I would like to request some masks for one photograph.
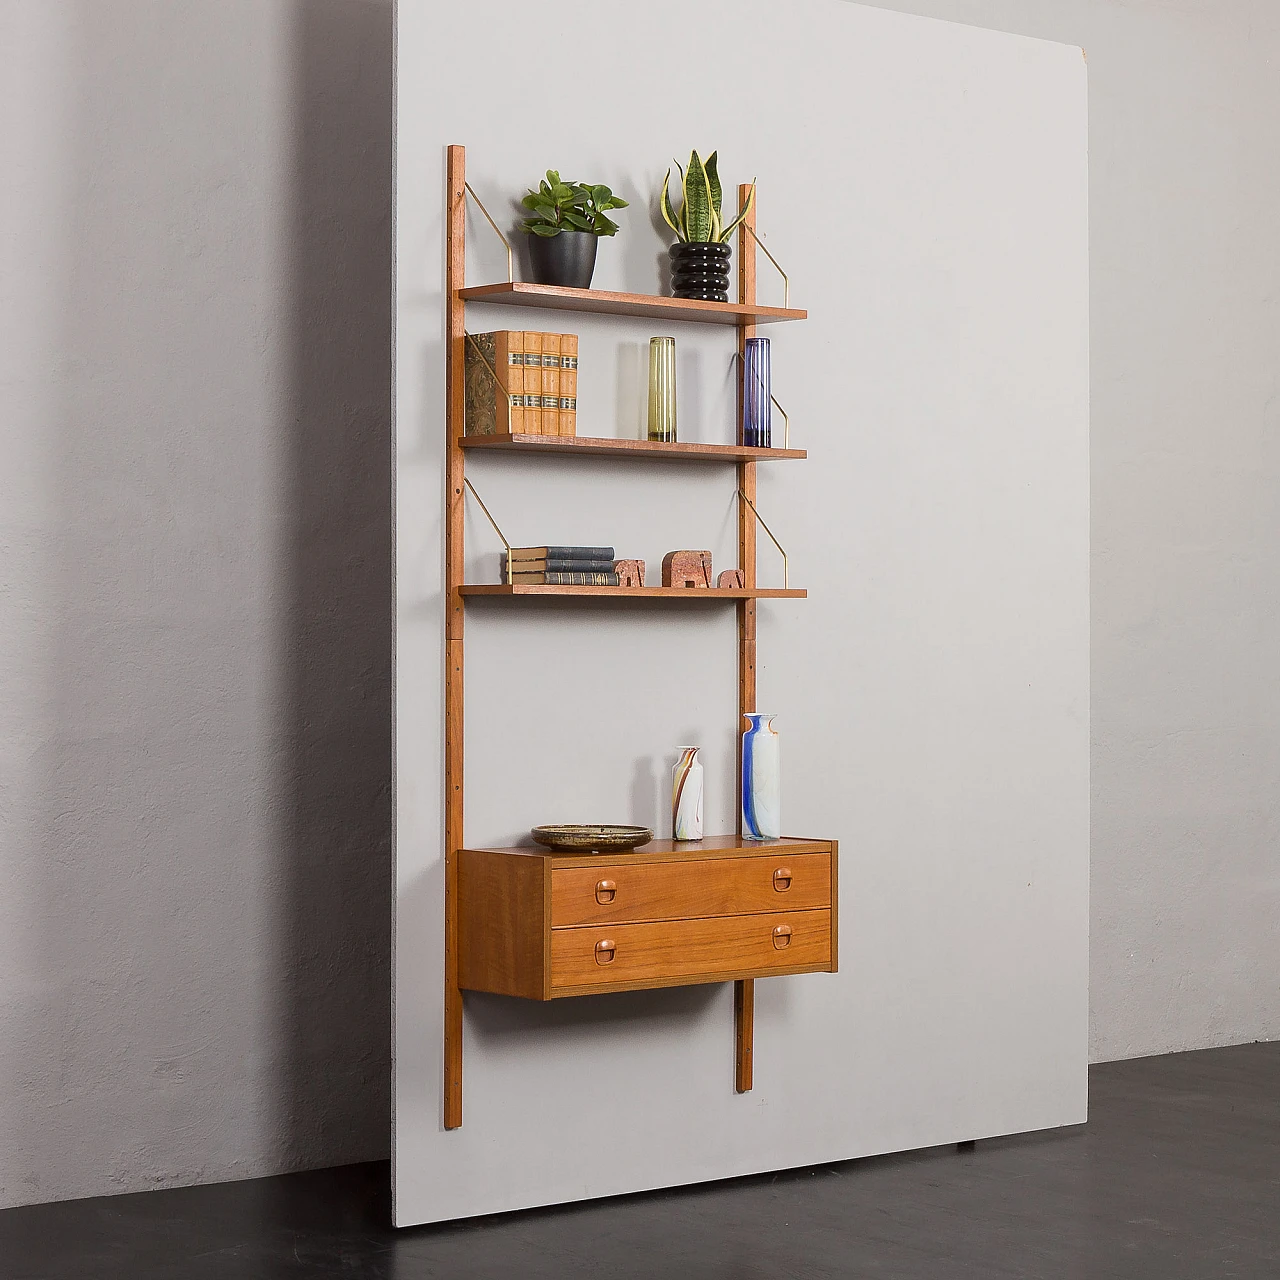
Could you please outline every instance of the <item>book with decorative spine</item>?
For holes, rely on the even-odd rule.
[[[562,559],[578,561],[612,561],[615,557],[615,549],[611,547],[567,545],[566,546],[513,547],[509,550],[513,561]]]
[[[550,436],[559,435],[560,412],[559,407],[560,385],[561,334],[542,333],[542,378],[541,382],[542,406],[542,434]]]
[[[488,435],[526,432],[530,429],[526,406],[526,339],[531,336],[522,331],[499,331],[470,335],[465,338],[464,383],[464,435]]]
[[[559,420],[560,436],[576,436],[578,345],[578,336],[574,334],[562,334],[561,339],[561,358]]]
[[[549,585],[610,586],[615,587],[619,585],[618,575],[610,571],[550,571],[541,573],[513,573],[509,580],[511,585]],[[507,577],[504,572],[504,583],[508,582]]]
[[[542,336],[540,332],[524,332],[523,350],[524,354],[522,383],[524,412],[522,432],[526,434],[540,434],[542,430],[541,386]]]
[[[614,562],[607,559],[587,559],[557,558],[511,559],[514,572],[543,572],[576,571],[599,572],[617,572]],[[506,553],[499,553],[504,572],[506,564]]]

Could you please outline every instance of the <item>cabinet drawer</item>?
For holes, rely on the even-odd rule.
[[[751,857],[630,865],[558,868],[552,872],[551,921],[553,928],[612,922],[634,922],[812,910],[831,906],[831,855],[827,853],[780,854],[775,857]]]
[[[792,912],[555,929],[551,937],[551,995],[581,994],[585,991],[667,986],[830,969],[832,956],[831,913],[827,910]]]

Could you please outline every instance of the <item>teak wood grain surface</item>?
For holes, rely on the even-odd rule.
[[[706,836],[698,841],[655,840],[629,851],[608,850],[583,853],[554,850],[532,845],[489,849],[507,856],[543,859],[553,868],[593,866],[608,864],[639,864],[652,862],[701,861],[725,855],[750,858],[773,858],[781,854],[830,853],[834,842],[824,840],[784,837],[774,840],[755,840],[735,835]]]
[[[459,588],[459,594],[468,597],[512,598],[517,597],[551,597],[609,599],[643,599],[672,601],[693,604],[704,602],[752,600],[760,598],[781,599],[802,599],[807,597],[807,589],[738,589],[707,587],[623,587],[575,585],[469,584]]]
[[[647,921],[829,908],[831,904],[831,856],[823,852],[764,858],[725,858],[697,864],[656,862],[561,868],[551,871],[552,928],[612,922]]]
[[[837,957],[834,931],[835,851],[830,842],[795,840],[752,842],[734,836],[691,842],[658,841],[628,853],[576,855],[536,848],[461,850],[458,860],[459,980],[462,988],[540,1000],[609,991],[727,981],[749,981],[756,977],[831,970]]]
[[[549,944],[547,894],[550,882],[546,866],[536,860],[510,860],[495,852],[466,851],[459,858],[459,982],[462,987],[536,999],[546,999]]]
[[[551,980],[553,997],[609,990],[615,991],[797,973],[831,967],[830,911],[816,910],[604,925],[551,931]]]
[[[743,733],[746,715],[756,711],[756,599],[747,595],[738,606],[738,733]],[[742,571],[745,591],[752,592],[756,587],[756,518],[744,498],[756,501],[756,472],[753,460],[745,459],[738,464],[738,505],[739,567]],[[743,978],[735,987],[735,1088],[739,1093],[751,1090],[753,1082],[754,981]],[[738,303],[745,308],[754,307],[756,300],[756,258],[754,232],[758,204],[756,200],[738,228]],[[738,328],[739,375],[744,367],[746,340],[757,333],[754,323],[745,323]],[[741,443],[744,401],[742,380],[739,376],[738,430]],[[743,208],[753,189],[745,183],[738,188],[739,209]],[[738,796],[742,787],[740,752],[737,773]],[[741,809],[738,805],[738,823],[741,832]]]
[[[586,290],[521,282],[503,282],[462,289],[463,300],[508,305],[686,321],[732,326],[736,325],[801,320],[807,318],[807,311],[800,309],[755,306],[754,300],[726,303],[590,289]]]
[[[630,456],[654,460],[673,461],[734,463],[740,461],[799,460],[807,457],[806,450],[783,448],[761,448],[738,444],[728,445],[681,441],[665,442],[625,438],[577,436],[557,437],[523,434],[463,436],[458,442],[460,448],[539,454]]]
[[[447,250],[446,281],[447,311],[446,392],[447,467],[446,522],[445,813],[444,848],[445,875],[444,1056],[444,1085],[443,1122],[446,1130],[462,1126],[462,1053],[463,1011],[458,976],[458,918],[457,853],[463,842],[464,717],[463,676],[465,607],[460,592],[464,574],[464,457],[455,440],[463,432],[465,311],[459,292],[465,282],[465,152],[461,146],[447,148],[446,194],[447,204]]]

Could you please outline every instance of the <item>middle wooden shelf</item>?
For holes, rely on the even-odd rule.
[[[547,436],[532,434],[465,435],[458,438],[459,447],[507,453],[590,455],[610,455],[669,461],[715,462],[734,463],[807,458],[806,450],[783,448],[760,448],[735,444],[727,445],[690,442],[660,442],[647,440],[609,437]]]

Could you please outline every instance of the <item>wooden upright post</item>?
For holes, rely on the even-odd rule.
[[[756,600],[743,599],[738,602],[738,679],[739,735],[744,731],[744,715],[756,711]],[[753,1083],[754,979],[735,982],[735,1086],[738,1093],[751,1090]],[[756,261],[755,242],[747,227],[755,228],[755,204],[738,229],[738,298],[740,305],[756,302]],[[755,515],[740,495],[738,501],[739,563],[746,588],[756,587],[756,538]],[[741,437],[743,369],[745,356],[745,340],[756,333],[755,323],[741,323],[739,327],[739,444],[745,443]],[[754,503],[756,499],[756,462],[740,461],[737,468],[739,488]],[[738,834],[741,835],[741,757],[738,751]],[[746,200],[752,188],[743,183],[738,189],[739,209]]]
[[[450,145],[447,154],[447,247],[446,286],[448,326],[446,356],[447,430],[446,562],[445,605],[446,627],[445,700],[445,819],[444,828],[445,892],[444,1089],[443,1120],[445,1129],[456,1129],[462,1125],[462,1071],[463,1019],[462,996],[458,985],[457,896],[458,853],[463,841],[463,675],[464,603],[459,589],[463,583],[464,545],[464,454],[457,440],[463,435],[465,304],[458,292],[465,286],[465,152],[462,146]]]

